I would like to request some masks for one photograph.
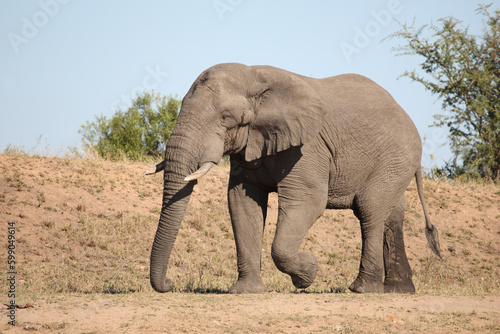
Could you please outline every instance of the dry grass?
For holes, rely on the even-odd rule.
[[[236,254],[226,200],[228,166],[216,167],[196,185],[172,254],[168,276],[174,280],[176,293],[164,295],[154,293],[149,284],[149,256],[161,206],[162,174],[144,178],[141,173],[150,164],[127,162],[109,162],[92,155],[50,158],[12,151],[0,156],[0,218],[6,231],[8,221],[16,224],[17,288],[16,304],[28,308],[19,310],[18,326],[0,329],[9,333],[32,331],[44,333],[106,333],[117,332],[140,333],[163,332],[216,333],[230,332],[253,333],[357,333],[390,332],[427,333],[433,332],[456,333],[499,332],[500,260],[500,186],[491,184],[459,183],[425,180],[427,203],[434,223],[440,232],[443,260],[438,259],[428,248],[423,231],[424,222],[414,183],[407,190],[407,213],[405,219],[405,241],[417,291],[417,296],[385,295],[354,295],[346,289],[357,274],[361,249],[359,223],[350,210],[326,211],[309,232],[302,249],[315,253],[320,265],[316,282],[302,294],[294,288],[289,277],[276,269],[270,255],[277,215],[277,198],[271,194],[263,242],[262,277],[271,293],[254,296],[234,296],[223,294],[236,280]],[[0,286],[1,303],[7,302],[7,286]],[[0,252],[0,262],[6,263],[6,252]],[[1,233],[0,243],[6,244],[5,233]]]
[[[96,157],[46,158],[11,152],[0,156],[0,218],[5,224],[9,221],[16,221],[19,276],[21,280],[18,288],[24,299],[35,299],[39,294],[78,293],[111,293],[152,292],[149,283],[149,256],[161,204],[162,175],[143,177],[141,173],[149,164],[126,162],[109,162]],[[438,295],[500,295],[500,208],[500,188],[494,184],[459,183],[425,180],[425,192],[433,221],[439,230],[444,261],[435,257],[427,246],[423,231],[423,216],[414,183],[407,190],[407,214],[405,220],[406,245],[418,293]],[[195,189],[172,254],[168,276],[173,278],[177,292],[225,292],[237,278],[235,249],[226,200],[227,167],[216,167]],[[327,211],[309,232],[303,247],[317,256],[320,266],[317,280],[307,291],[311,293],[333,292],[344,293],[357,274],[361,248],[359,223],[349,210]],[[296,292],[288,276],[277,271],[269,254],[276,224],[277,200],[274,194],[270,199],[268,219],[263,240],[262,277],[270,291],[286,293]],[[6,287],[2,285],[0,293],[4,297]],[[5,261],[3,252],[0,261]]]

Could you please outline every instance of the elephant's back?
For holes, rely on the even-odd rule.
[[[318,80],[322,97],[330,109],[326,116],[324,131],[328,128],[334,129],[335,134],[324,135],[324,138],[332,138],[331,146],[337,164],[336,168],[353,170],[351,176],[355,175],[360,178],[357,182],[361,182],[374,173],[400,173],[412,175],[420,165],[421,153],[421,140],[415,125],[407,114],[386,90],[371,80],[363,76],[354,74],[347,74]],[[352,179],[345,182],[356,182]]]
[[[386,141],[392,144],[403,143],[407,145],[415,144],[417,150],[421,145],[420,137],[413,122],[409,116],[388,92],[372,80],[363,76],[355,74],[345,74],[319,80],[321,93],[330,109],[326,115],[335,123],[342,123],[343,129],[352,132],[355,137],[359,137],[360,140],[365,139],[367,143]]]
[[[330,100],[330,105],[336,105],[342,108],[344,111],[368,113],[371,111],[381,112],[389,108],[388,112],[405,113],[401,107],[396,102],[389,92],[372,80],[364,76],[356,74],[344,74],[319,80],[323,97]]]

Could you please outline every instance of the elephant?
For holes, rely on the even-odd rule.
[[[263,293],[267,290],[260,276],[262,242],[269,192],[276,192],[278,197],[278,217],[271,255],[277,268],[290,276],[294,287],[304,290],[313,283],[319,267],[314,254],[299,251],[308,230],[326,209],[351,209],[360,222],[362,245],[359,273],[348,289],[357,293],[414,293],[415,289],[403,239],[403,220],[405,212],[405,191],[414,176],[425,219],[425,233],[431,249],[440,258],[438,231],[431,222],[424,198],[421,165],[422,143],[414,123],[388,92],[368,78],[355,74],[346,74],[319,79],[303,76],[271,66],[251,66],[235,63],[225,63],[210,67],[199,75],[183,99],[177,122],[166,145],[164,161],[145,172],[150,174],[164,170],[163,201],[158,225],[151,251],[150,280],[153,289],[159,292],[171,292],[174,283],[166,277],[169,258],[196,180],[204,175],[227,154],[231,158],[227,198],[236,247],[238,278],[228,293]]]

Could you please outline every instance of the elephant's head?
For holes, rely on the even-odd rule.
[[[325,110],[322,100],[306,78],[276,68],[265,66],[254,66],[250,67],[240,64],[220,64],[206,70],[198,77],[184,98],[178,120],[167,145],[164,163],[157,166],[156,171],[164,168],[164,191],[161,215],[152,249],[151,258],[150,278],[152,286],[156,291],[165,292],[172,290],[172,282],[165,278],[170,254],[180,226],[195,180],[204,174],[226,154],[243,154],[246,161],[252,161],[267,155],[272,155],[294,146],[299,146],[315,137],[322,127]]]

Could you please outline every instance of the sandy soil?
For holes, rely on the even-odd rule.
[[[7,307],[1,309],[0,333],[23,333],[30,331],[45,333],[369,333],[377,332],[420,333],[500,333],[500,187],[492,184],[455,184],[426,180],[424,187],[431,216],[440,233],[443,260],[438,260],[429,250],[423,235],[423,218],[414,183],[407,190],[407,214],[405,220],[406,247],[418,293],[414,295],[355,295],[345,289],[356,276],[360,249],[359,223],[349,211],[328,211],[313,226],[303,246],[318,257],[320,268],[316,282],[304,293],[296,293],[288,277],[278,272],[269,256],[277,212],[277,198],[271,197],[264,241],[262,276],[271,293],[236,296],[214,293],[226,290],[236,279],[236,259],[225,197],[228,167],[218,167],[200,181],[194,192],[172,254],[172,264],[168,274],[178,286],[177,292],[163,295],[152,292],[148,282],[149,254],[161,204],[162,175],[144,178],[142,172],[148,165],[133,163],[115,163],[99,160],[59,159],[0,155],[0,197],[1,247],[5,250],[7,225],[11,220],[16,226],[18,272],[16,326],[8,326]],[[9,302],[6,285],[1,285],[1,305]],[[6,263],[6,252],[1,251],[0,262]],[[214,292],[209,294],[188,292],[197,290]],[[337,290],[342,293],[320,293]]]
[[[5,333],[23,333],[28,330],[44,333],[320,333],[372,333],[377,332],[422,333],[494,333],[500,331],[500,297],[465,297],[376,295],[290,294],[271,293],[260,295],[245,295],[239,296],[174,293],[165,295],[133,296],[69,296],[43,300],[18,311],[19,326],[12,328],[4,328]]]

